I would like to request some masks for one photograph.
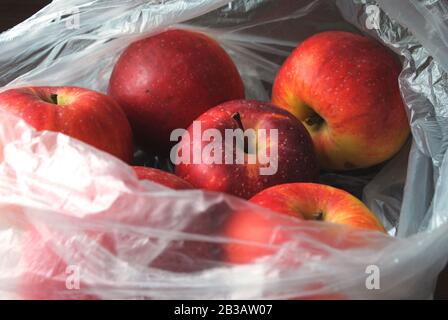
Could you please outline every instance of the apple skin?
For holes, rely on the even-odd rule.
[[[0,93],[0,109],[6,110],[22,119],[38,131],[48,130],[63,133],[111,154],[128,163],[132,160],[133,151],[132,132],[128,121],[123,111],[117,103],[110,97],[94,91],[77,87],[26,87],[22,88],[12,89]],[[57,102],[52,100],[52,95],[57,95]]]
[[[254,210],[244,210],[238,211],[231,215],[225,224],[224,231],[225,236],[233,240],[244,241],[263,245],[240,244],[229,242],[224,249],[226,261],[237,264],[243,264],[250,263],[261,257],[271,255],[284,243],[292,239],[291,228],[297,227],[297,222],[301,223],[306,220],[321,221],[343,225],[351,227],[343,238],[338,233],[342,231],[322,227],[321,231],[315,224],[314,229],[305,228],[300,231],[308,240],[327,244],[335,248],[344,249],[366,245],[367,240],[359,236],[355,231],[361,229],[386,233],[385,229],[373,213],[359,200],[345,191],[324,185],[311,183],[293,183],[274,186],[262,191],[250,199],[250,202],[279,213],[276,215],[264,215]],[[317,247],[305,242],[300,244],[302,250],[306,250],[311,255],[325,255],[326,252]],[[285,216],[294,217],[298,221],[284,220]]]
[[[342,171],[369,167],[385,161],[398,152],[408,138],[410,130],[404,104],[401,98],[398,79],[401,69],[400,63],[392,53],[378,43],[366,37],[345,32],[331,31],[317,34],[307,39],[294,50],[281,68],[274,83],[272,97],[273,103],[288,110],[304,123],[314,142],[321,166],[326,169]]]
[[[134,130],[138,143],[145,148],[163,155],[169,154],[171,145],[170,136],[172,131],[179,128],[187,128],[193,120],[210,108],[226,101],[245,98],[244,86],[236,67],[231,59],[225,51],[216,41],[201,33],[178,29],[173,29],[138,41],[132,44],[123,52],[115,66],[109,82],[108,92],[123,108],[127,115]]]
[[[250,199],[251,202],[276,212],[296,217],[307,220],[314,220],[340,224],[363,229],[375,231],[386,232],[384,227],[374,214],[357,198],[345,191],[326,185],[311,183],[294,183],[275,186],[262,191]]]
[[[278,171],[272,175],[260,175],[260,167],[267,167],[259,163],[253,164],[246,163],[240,164],[208,164],[204,162],[200,164],[194,163],[181,163],[176,166],[176,174],[198,188],[212,191],[223,192],[247,199],[264,189],[274,185],[290,182],[304,182],[317,181],[319,174],[317,160],[312,142],[305,128],[290,113],[270,104],[252,100],[235,100],[220,105],[207,111],[196,120],[201,123],[202,132],[208,129],[217,129],[223,137],[222,150],[222,158],[225,159],[225,129],[238,129],[239,127],[233,116],[239,113],[244,129],[266,129],[268,138],[270,129],[278,129]],[[182,140],[179,144],[179,150],[184,149],[184,144],[190,144],[190,159],[193,159],[193,150],[194,142],[193,125],[186,132],[192,139]],[[272,146],[263,146],[269,156]],[[210,142],[200,142],[203,147]],[[235,160],[236,147],[234,146],[233,155]]]
[[[133,169],[140,180],[147,180],[152,181],[170,188],[176,190],[191,189],[195,188],[189,183],[177,176],[161,170],[153,168],[137,166],[134,166]]]
[[[223,245],[224,257],[225,261],[232,264],[248,264],[253,262],[260,258],[276,254],[280,247],[291,239],[290,234],[285,230],[296,227],[294,221],[285,219],[283,215],[274,214],[268,215],[255,209],[251,210],[237,210],[229,216],[223,227],[223,234],[229,241]],[[245,241],[246,244],[240,243]]]
[[[255,210],[239,210],[230,215],[224,226],[223,236],[227,238],[227,242],[223,246],[223,260],[230,264],[237,265],[250,264],[261,258],[277,254],[284,246],[289,241],[293,241],[295,233],[299,232],[297,229],[297,221],[303,220],[296,214],[296,222],[290,219],[284,219],[290,214],[268,214]],[[356,239],[355,241],[344,239],[341,241],[337,241],[340,235],[331,233],[324,229],[311,232],[303,237],[307,240],[299,242],[302,257],[282,257],[277,263],[276,268],[293,270],[300,267],[304,261],[300,259],[308,259],[313,256],[324,256],[328,253],[324,251],[318,246],[313,246],[313,243],[325,243],[332,247],[341,249],[360,245],[360,241]],[[326,292],[321,294],[305,295],[304,294],[291,298],[291,300],[342,300],[347,298],[344,294],[337,292]],[[323,290],[324,284],[317,280],[304,288],[309,291]],[[307,232],[307,228],[299,230],[301,232]]]

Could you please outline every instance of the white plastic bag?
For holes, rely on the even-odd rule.
[[[298,222],[285,217],[277,229],[290,235],[288,243],[278,246],[273,242],[266,245],[275,254],[250,265],[239,266],[225,263],[222,258],[222,246],[231,242],[223,233],[221,227],[234,210],[249,210],[267,219],[274,214],[227,195],[198,191],[173,191],[149,182],[140,182],[125,164],[104,153],[61,134],[34,131],[22,122],[7,114],[0,112],[0,160],[0,265],[0,290],[2,298],[24,298],[23,278],[37,276],[51,289],[54,283],[68,284],[72,290],[51,292],[51,297],[64,298],[234,299],[289,298],[430,298],[438,275],[447,261],[448,243],[447,162],[446,158],[448,79],[442,67],[448,67],[445,13],[448,8],[444,1],[391,1],[260,0],[231,1],[223,0],[132,0],[128,1],[108,0],[55,1],[25,22],[0,35],[0,84],[4,89],[27,85],[75,85],[105,92],[114,61],[129,43],[173,25],[198,29],[216,38],[231,55],[243,76],[249,97],[269,100],[269,88],[282,61],[300,41],[317,32],[336,29],[367,33],[381,41],[403,57],[404,66],[400,81],[403,97],[407,105],[413,136],[412,147],[403,150],[383,167],[359,176],[326,175],[322,179],[358,192],[364,191],[364,200],[380,217],[395,238],[379,234],[312,222]],[[52,258],[47,255],[35,256],[36,264],[29,264],[23,252],[40,253],[38,245],[30,236],[29,225],[33,226],[55,254],[62,257],[65,263],[50,270],[41,267]],[[72,288],[67,280],[73,275],[81,275],[81,288]],[[370,275],[378,270],[380,277],[379,288],[369,286]],[[344,247],[354,239],[363,246]]]

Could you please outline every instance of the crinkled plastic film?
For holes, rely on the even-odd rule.
[[[66,0],[53,2],[29,19],[0,35],[0,90],[27,85],[75,85],[105,92],[114,63],[124,48],[133,41],[173,26],[198,29],[217,39],[234,59],[244,79],[249,98],[269,100],[272,82],[281,64],[294,47],[308,36],[324,30],[346,30],[367,34],[381,41],[402,58],[403,64],[400,85],[409,116],[413,137],[397,156],[384,165],[359,173],[322,175],[322,181],[341,187],[359,196],[381,218],[391,236],[310,222],[298,222],[285,216],[277,231],[288,233],[290,240],[281,246],[274,244],[254,244],[271,248],[272,255],[248,265],[232,265],[223,261],[222,245],[232,242],[221,230],[232,211],[247,210],[268,219],[274,214],[231,196],[201,191],[174,191],[149,182],[139,182],[129,167],[113,157],[66,136],[50,132],[37,132],[11,115],[0,112],[0,298],[21,298],[24,292],[19,284],[24,275],[36,275],[56,281],[65,281],[65,270],[45,270],[38,264],[26,264],[22,254],[24,246],[38,246],[29,235],[29,225],[33,226],[48,246],[70,266],[78,266],[82,272],[82,288],[76,292],[51,292],[58,298],[147,299],[238,299],[345,298],[431,298],[436,278],[447,261],[448,243],[448,203],[446,199],[448,180],[447,140],[448,62],[446,11],[448,7],[445,1],[381,1],[341,0],[337,1],[255,0],[237,1],[217,0],[117,1]],[[381,276],[380,290],[367,290],[366,283],[368,266],[378,266]],[[369,13],[376,8],[379,20],[372,29]],[[74,14],[79,20],[79,27],[66,28]],[[364,245],[346,249],[342,244],[354,240]],[[114,243],[115,253],[107,251],[107,243]],[[142,162],[154,162],[142,155]]]

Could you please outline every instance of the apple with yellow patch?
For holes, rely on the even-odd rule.
[[[358,199],[345,191],[325,185],[310,183],[293,183],[275,186],[262,191],[250,199],[250,202],[279,213],[278,215],[268,215],[252,210],[237,211],[230,216],[225,226],[225,236],[239,242],[229,241],[224,247],[225,255],[228,262],[239,264],[250,263],[261,257],[275,254],[276,250],[298,233],[293,231],[298,225],[289,219],[285,220],[285,216],[291,216],[297,218],[297,222],[301,223],[305,221],[318,221],[343,225],[351,227],[346,233],[340,233],[340,229],[324,228],[327,224],[322,226],[321,232],[316,232],[316,226],[300,230],[304,239],[308,239],[311,244],[320,242],[341,249],[351,248],[366,245],[366,237],[361,237],[354,231],[351,235],[351,230],[355,231],[361,229],[386,233],[384,227],[374,214]],[[305,242],[301,246],[301,250],[305,250],[311,255],[325,255],[325,251]]]
[[[250,199],[251,202],[280,213],[290,215],[301,219],[327,222],[341,224],[353,227],[384,232],[384,227],[374,214],[358,199],[349,193],[340,189],[325,185],[312,183],[295,183],[280,185],[264,190]]]
[[[397,153],[406,141],[410,131],[407,116],[400,92],[398,78],[401,71],[401,65],[397,58],[383,46],[370,38],[346,32],[332,31],[317,34],[306,40],[295,49],[279,71],[274,84],[272,98],[273,103],[291,112],[305,125],[314,142],[321,166],[326,169],[339,171],[370,167],[385,161]]]

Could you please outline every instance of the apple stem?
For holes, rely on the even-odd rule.
[[[237,125],[243,132],[245,131],[244,126],[242,122],[240,113],[238,112],[237,112],[232,115],[233,120],[237,123]],[[248,146],[249,141],[246,139],[248,139],[245,135],[243,142],[243,147],[244,151],[246,154],[249,153]]]
[[[236,113],[232,115],[232,117],[235,121],[240,129],[243,131],[244,131],[244,127],[242,122],[241,117],[239,112],[236,112]]]
[[[313,216],[313,220],[319,221],[323,221],[324,217],[324,216],[323,212],[317,212],[319,213],[315,213]]]
[[[319,126],[323,124],[324,123],[324,119],[319,115],[316,113],[306,119],[305,122],[307,125],[312,127],[315,126]]]
[[[56,94],[51,94],[50,97],[52,103],[57,104],[58,104],[58,95]]]

